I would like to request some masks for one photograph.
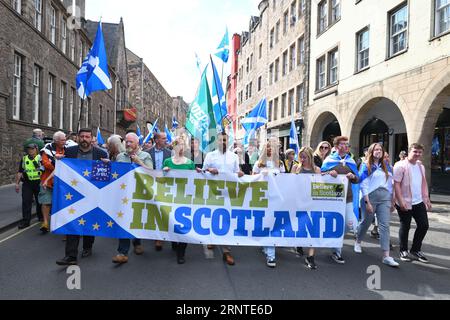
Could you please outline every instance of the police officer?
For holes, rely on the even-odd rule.
[[[38,196],[40,188],[40,180],[42,172],[41,167],[41,159],[38,150],[38,145],[34,143],[26,144],[26,155],[21,160],[16,178],[16,192],[19,193],[20,187],[20,182],[22,182],[22,209],[23,219],[19,225],[19,229],[27,228],[30,224],[33,199],[33,195],[36,202],[37,215],[40,221],[42,218],[41,206],[38,201]]]

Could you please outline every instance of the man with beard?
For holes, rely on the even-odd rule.
[[[107,153],[99,148],[92,145],[93,135],[91,129],[80,129],[78,136],[78,146],[74,146],[66,149],[65,156],[66,158],[70,158],[84,160],[92,160],[96,161],[101,160],[105,160],[108,158]],[[79,235],[67,235],[65,250],[65,256],[63,259],[56,261],[57,264],[62,266],[71,265],[77,265],[78,249],[80,237]],[[82,259],[92,255],[92,247],[96,237],[88,236],[83,236],[83,244]]]

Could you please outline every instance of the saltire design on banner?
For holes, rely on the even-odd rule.
[[[149,143],[151,139],[153,139],[156,127],[159,120],[158,118],[153,125],[149,123],[148,125],[147,123],[149,133],[148,134],[145,138],[143,142],[144,144]]]
[[[246,148],[249,144],[250,140],[256,137],[256,133],[259,128],[263,126],[268,122],[267,109],[267,101],[264,97],[258,104],[250,113],[246,118],[242,120],[242,126],[246,132],[244,139],[244,145]]]
[[[226,126],[230,123],[225,123],[228,115],[227,104],[221,81],[218,74],[216,67],[213,61],[212,56],[210,56],[211,64],[213,72],[212,95],[213,102],[214,104],[213,108],[218,132],[224,132]]]
[[[98,145],[101,146],[105,144],[104,139],[102,137],[101,132],[99,126],[97,130],[97,135],[96,137]]]
[[[112,85],[108,69],[108,61],[104,41],[101,22],[99,22],[96,37],[93,45],[76,76],[76,85],[78,94],[84,101],[92,92],[108,90],[112,89]]]
[[[215,54],[215,56],[219,57],[224,63],[227,63],[229,59],[229,51],[230,53],[229,46],[229,41],[228,28],[226,28],[226,32],[222,40],[217,49],[217,51]]]
[[[336,166],[340,164],[349,168],[353,174],[355,174],[359,179],[359,172],[357,168],[357,164],[350,154],[347,154],[343,159],[339,156],[338,152],[333,152],[325,159],[321,169],[322,172],[326,172],[329,171]],[[354,231],[356,231],[356,228],[359,222],[360,215],[359,210],[359,198],[360,188],[359,184],[352,184],[353,203],[354,213],[354,219],[353,223]]]
[[[216,146],[216,124],[213,109],[213,105],[206,73],[208,72],[206,67],[201,78],[201,82],[194,100],[189,107],[186,123],[186,128],[189,133],[200,141],[200,150],[203,152],[211,152]]]
[[[52,233],[64,235],[99,236],[111,238],[148,239],[201,244],[258,246],[303,247],[329,248],[342,247],[345,226],[346,188],[349,181],[342,175],[336,179],[329,176],[313,175],[255,175],[238,178],[236,174],[221,174],[216,176],[189,171],[171,171],[165,174],[161,171],[147,170],[134,164],[115,163],[105,164],[100,161],[89,161],[73,159],[63,159],[56,164],[51,223]],[[294,185],[305,187],[292,189]]]
[[[291,124],[290,134],[289,141],[289,147],[295,151],[295,156],[297,160],[298,157],[298,153],[300,150],[300,148],[298,138],[298,134],[297,129],[295,125],[294,119],[292,119]]]

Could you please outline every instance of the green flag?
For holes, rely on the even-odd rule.
[[[202,75],[201,82],[195,98],[191,104],[188,113],[186,127],[192,136],[196,138],[200,141],[200,148],[202,152],[210,152],[215,148],[216,134],[217,129],[214,114],[212,100],[206,75],[206,68]]]

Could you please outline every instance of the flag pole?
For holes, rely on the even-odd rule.
[[[81,128],[81,120],[84,104],[84,100],[82,97],[81,99],[80,111],[77,127],[77,131],[78,133]]]

